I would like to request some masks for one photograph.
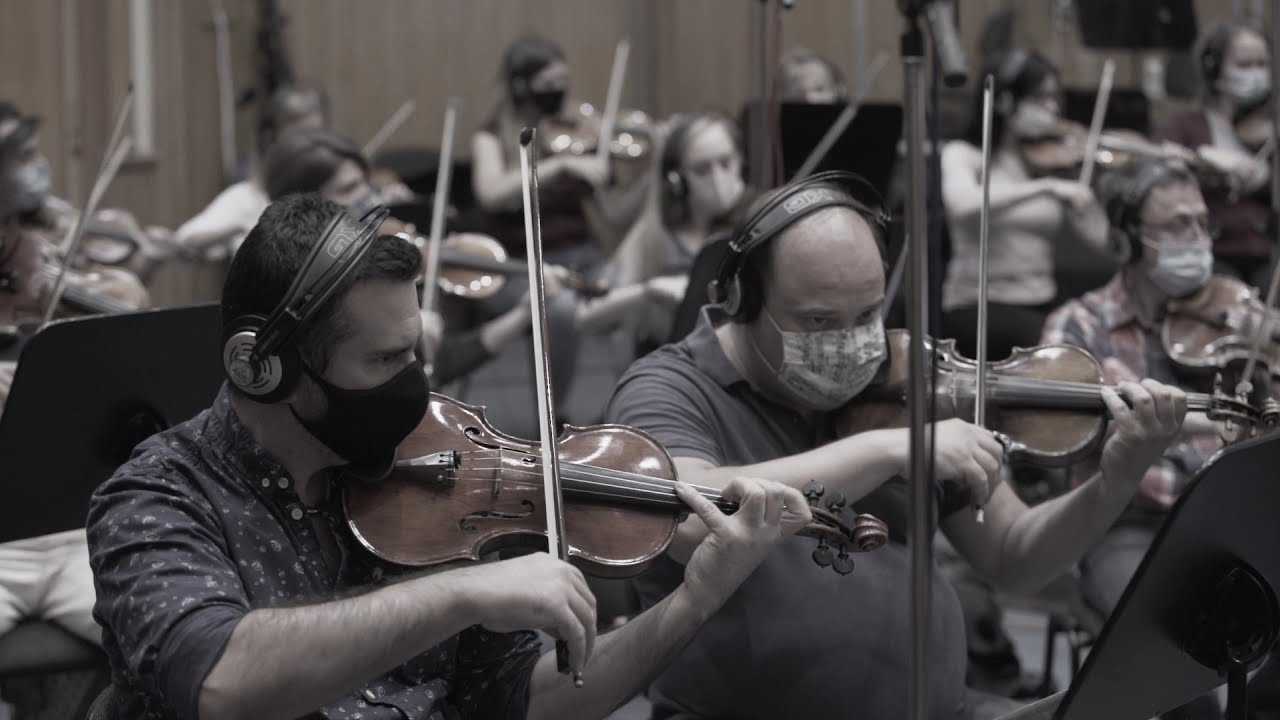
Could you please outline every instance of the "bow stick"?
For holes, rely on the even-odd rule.
[[[436,295],[436,287],[438,282],[443,228],[451,182],[452,154],[458,99],[450,98],[446,107],[436,183],[434,192],[430,231],[423,271],[424,285],[422,305],[423,309],[429,311],[433,309]]]
[[[534,353],[535,380],[538,391],[537,395],[548,550],[562,561],[569,561],[570,549],[564,532],[563,495],[561,490],[553,391],[551,382],[547,341],[547,328],[536,158],[532,146],[536,132],[528,126],[521,131],[520,146],[523,203]],[[560,639],[556,645],[558,669],[563,673],[569,672],[567,643]],[[583,687],[581,672],[573,671],[574,687]]]
[[[42,327],[51,321],[66,287],[67,271],[81,244],[88,220],[96,212],[97,207],[132,147],[132,140],[124,135],[124,128],[133,103],[133,91],[131,87],[119,108],[116,123],[101,166],[87,201],[59,247],[62,263],[41,322]]]
[[[982,128],[981,176],[982,196],[979,220],[979,272],[976,344],[976,382],[974,424],[986,428],[987,383],[988,297],[990,189],[990,166],[994,84],[993,75],[987,75],[984,82]],[[979,523],[985,522],[983,505],[977,505],[976,518]]]

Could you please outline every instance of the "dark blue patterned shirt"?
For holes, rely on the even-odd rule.
[[[383,571],[344,532],[336,499],[317,511],[304,507],[285,468],[261,447],[235,415],[225,386],[209,410],[140,444],[133,457],[93,494],[88,519],[89,545],[97,595],[94,617],[102,626],[115,686],[123,698],[122,717],[197,719],[200,687],[221,655],[236,625],[250,610],[324,601],[384,584]],[[527,708],[529,679],[540,650],[534,633],[494,634],[477,625],[317,711],[321,717],[360,720],[475,718],[523,718]]]

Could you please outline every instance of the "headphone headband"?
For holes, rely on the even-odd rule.
[[[258,315],[241,316],[224,330],[223,357],[224,373],[237,390],[265,403],[278,402],[291,392],[301,371],[299,354],[293,344],[296,334],[311,321],[318,310],[332,295],[370,249],[382,222],[390,212],[384,207],[375,207],[357,220],[344,211],[336,213],[298,271],[286,294],[265,319]]]
[[[344,211],[337,214],[327,227],[320,241],[312,249],[285,296],[268,317],[258,334],[258,340],[252,352],[253,360],[260,361],[287,345],[298,331],[307,324],[318,309],[332,294],[368,251],[379,227],[390,212],[386,207],[376,207],[367,212],[357,221]]]
[[[728,243],[728,252],[721,264],[716,277],[707,288],[711,301],[721,304],[729,315],[737,315],[743,306],[740,273],[747,256],[759,247],[805,217],[829,207],[846,207],[858,212],[879,233],[884,233],[890,218],[884,213],[879,193],[861,176],[847,171],[825,171],[789,185],[768,201],[747,219]],[[858,199],[851,190],[856,187],[871,196],[871,203]]]

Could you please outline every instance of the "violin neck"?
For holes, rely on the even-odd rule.
[[[575,463],[561,462],[561,487],[566,494],[581,499],[595,499],[612,502],[624,502],[664,510],[685,509],[686,505],[675,492],[674,482],[670,480]],[[724,512],[731,513],[737,509],[737,504],[725,499],[720,492],[711,488],[695,486],[695,490]]]
[[[1106,410],[1101,389],[1109,386],[1089,383],[1012,377],[992,378],[990,385],[991,400],[996,406],[1013,407],[1033,407],[1072,410]],[[1187,410],[1201,412],[1211,409],[1212,399],[1210,395],[1202,393],[1187,393]]]

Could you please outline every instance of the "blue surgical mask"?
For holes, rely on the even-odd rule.
[[[1150,279],[1158,288],[1172,298],[1179,298],[1188,296],[1205,286],[1212,274],[1213,256],[1210,248],[1206,245],[1196,245],[1174,244],[1166,240],[1159,243],[1156,264],[1149,272]]]

